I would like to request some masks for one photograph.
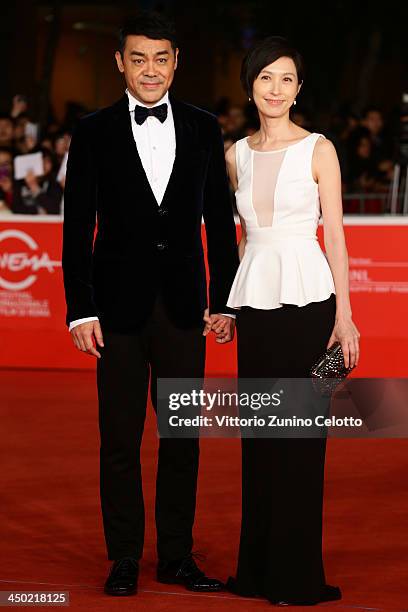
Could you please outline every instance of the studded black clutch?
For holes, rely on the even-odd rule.
[[[340,343],[336,341],[315,364],[312,368],[310,372],[315,390],[322,396],[329,397],[333,395],[337,387],[346,376],[351,372],[353,368],[345,368],[344,357]]]
[[[333,378],[340,379],[344,378],[352,371],[352,367],[347,368],[345,367],[343,351],[339,342],[333,344],[315,364],[311,369],[310,373],[313,378]]]

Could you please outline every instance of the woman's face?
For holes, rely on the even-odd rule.
[[[293,60],[288,57],[281,57],[263,68],[254,81],[253,86],[253,99],[258,109],[259,113],[271,118],[277,118],[289,113],[289,110],[300,89],[301,85],[298,81],[296,67]]]

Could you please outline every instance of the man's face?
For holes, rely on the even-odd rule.
[[[174,53],[169,40],[154,40],[140,35],[131,35],[126,37],[126,43],[123,56],[117,51],[115,55],[119,71],[124,74],[128,90],[138,100],[148,106],[152,105],[159,101],[169,89],[174,77],[174,72],[177,67],[178,48]]]

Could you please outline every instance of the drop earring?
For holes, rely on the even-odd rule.
[[[297,103],[296,99],[294,99],[293,105],[295,106]]]

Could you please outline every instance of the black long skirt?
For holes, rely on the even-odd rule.
[[[236,578],[229,578],[227,585],[230,590],[243,596],[267,598],[272,604],[283,601],[304,606],[342,597],[339,589],[326,584],[322,555],[322,525],[324,470],[326,438],[242,438],[242,521],[238,565]],[[303,307],[288,305],[272,310],[261,310],[245,307],[239,312],[237,319],[238,347],[238,374],[240,378],[308,378],[311,367],[324,352],[334,326],[336,306],[335,297],[333,293],[326,301],[311,303]]]

